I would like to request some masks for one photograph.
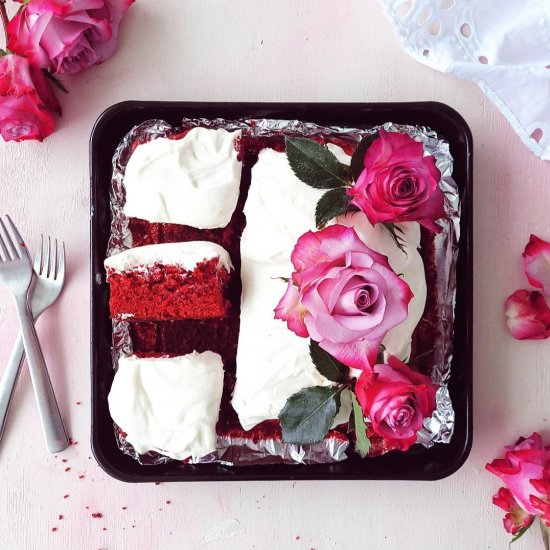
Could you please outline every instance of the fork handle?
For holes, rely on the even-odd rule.
[[[0,382],[0,441],[2,437],[5,427],[9,409],[17,382],[22,368],[24,352],[23,342],[20,334],[18,334],[13,348]]]
[[[39,413],[45,437],[48,450],[52,453],[63,451],[70,445],[68,439],[58,406],[40,345],[28,306],[26,298],[16,300],[18,315],[21,329],[21,333],[32,383],[37,401]]]

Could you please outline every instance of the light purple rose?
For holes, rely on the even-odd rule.
[[[348,366],[363,369],[370,369],[375,361],[380,344],[388,331],[406,319],[408,312],[408,305],[413,295],[408,285],[391,268],[386,257],[372,250],[361,241],[354,229],[334,224],[318,232],[308,232],[301,236],[294,249],[291,258],[295,269],[285,294],[275,310],[275,318],[285,320],[292,331],[303,337],[310,337],[333,356]]]

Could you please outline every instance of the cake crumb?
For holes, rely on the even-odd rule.
[[[154,485],[158,485],[162,484],[158,481],[153,482],[156,484]]]
[[[65,499],[69,498],[69,494],[66,494],[62,497]]]
[[[63,458],[62,461],[63,463],[67,463],[69,461],[67,459]]]
[[[83,479],[86,477],[84,476],[86,475],[82,474],[78,476],[80,480],[81,479]]]
[[[102,513],[96,512],[97,513],[92,513],[92,518],[97,519],[97,518],[101,518],[103,517]]]
[[[105,531],[108,529],[105,527],[103,527],[102,530]]]
[[[70,467],[66,467],[64,471],[67,472],[68,472],[72,469]]]
[[[57,531],[57,527],[52,527],[51,530],[52,532],[56,532]]]
[[[298,534],[295,538],[295,540],[300,540],[300,536]]]
[[[76,405],[81,405],[81,403],[82,402],[78,401],[77,400]]]
[[[171,504],[171,500],[166,500],[166,504],[169,505]]]
[[[60,514],[59,516],[58,514],[58,519],[61,520],[65,519],[64,518],[64,516]]]

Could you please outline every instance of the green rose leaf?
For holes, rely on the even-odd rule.
[[[356,449],[362,459],[368,455],[371,445],[371,443],[366,432],[366,426],[363,415],[362,409],[357,400],[356,395],[352,392],[352,400],[354,419],[354,426],[356,437]]]
[[[352,157],[351,162],[351,171],[354,182],[355,180],[356,182],[364,168],[364,158],[367,150],[378,137],[380,133],[376,132],[376,133],[368,136],[362,139],[358,145]]]
[[[392,238],[399,249],[407,256],[408,256],[406,249],[406,242],[402,236],[404,233],[402,229],[394,223],[387,222],[382,224],[389,232]]]
[[[346,191],[346,188],[340,187],[331,190],[324,194],[318,202],[316,208],[315,217],[316,215],[316,225],[318,229],[322,229],[326,224],[337,216],[345,214],[348,210],[350,198]]]
[[[542,538],[545,550],[550,550],[550,533],[549,528],[545,523],[541,517],[539,515],[539,523],[541,531]],[[531,526],[524,528],[526,530]],[[517,540],[518,536],[513,540]]]
[[[310,356],[319,373],[329,380],[338,383],[343,383],[347,378],[349,370],[345,365],[333,357],[327,352],[321,348],[317,342],[310,340]]]
[[[333,387],[312,387],[304,389],[290,397],[279,415],[282,431],[283,442],[297,444],[313,444],[322,441],[330,429],[340,405],[340,396],[341,388]]]
[[[348,167],[338,161],[336,157],[327,147],[309,139],[285,137],[287,158],[293,171],[298,178],[305,183],[315,188],[322,189],[330,189],[349,185]]]

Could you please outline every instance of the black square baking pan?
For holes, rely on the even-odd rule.
[[[91,440],[94,456],[103,469],[113,477],[126,482],[177,481],[372,479],[436,480],[449,476],[461,467],[467,458],[472,444],[472,339],[473,303],[472,180],[472,135],[464,119],[449,106],[434,102],[392,103],[233,103],[126,101],[110,107],[97,120],[90,139],[91,207],[91,383],[92,401]],[[111,353],[112,328],[109,313],[109,290],[105,280],[103,265],[110,233],[110,190],[113,155],[120,141],[134,126],[150,119],[161,119],[177,127],[183,118],[230,119],[267,118],[306,121],[326,126],[330,125],[367,128],[387,122],[427,126],[445,138],[449,143],[454,162],[453,176],[459,188],[462,208],[460,246],[457,268],[457,287],[452,366],[449,389],[456,415],[454,434],[449,444],[437,444],[430,448],[414,445],[408,452],[391,452],[379,457],[362,460],[354,452],[343,462],[320,465],[291,465],[283,464],[240,466],[231,467],[216,463],[191,465],[173,461],[160,465],[141,465],[118,448],[108,407],[107,397],[114,377]]]

